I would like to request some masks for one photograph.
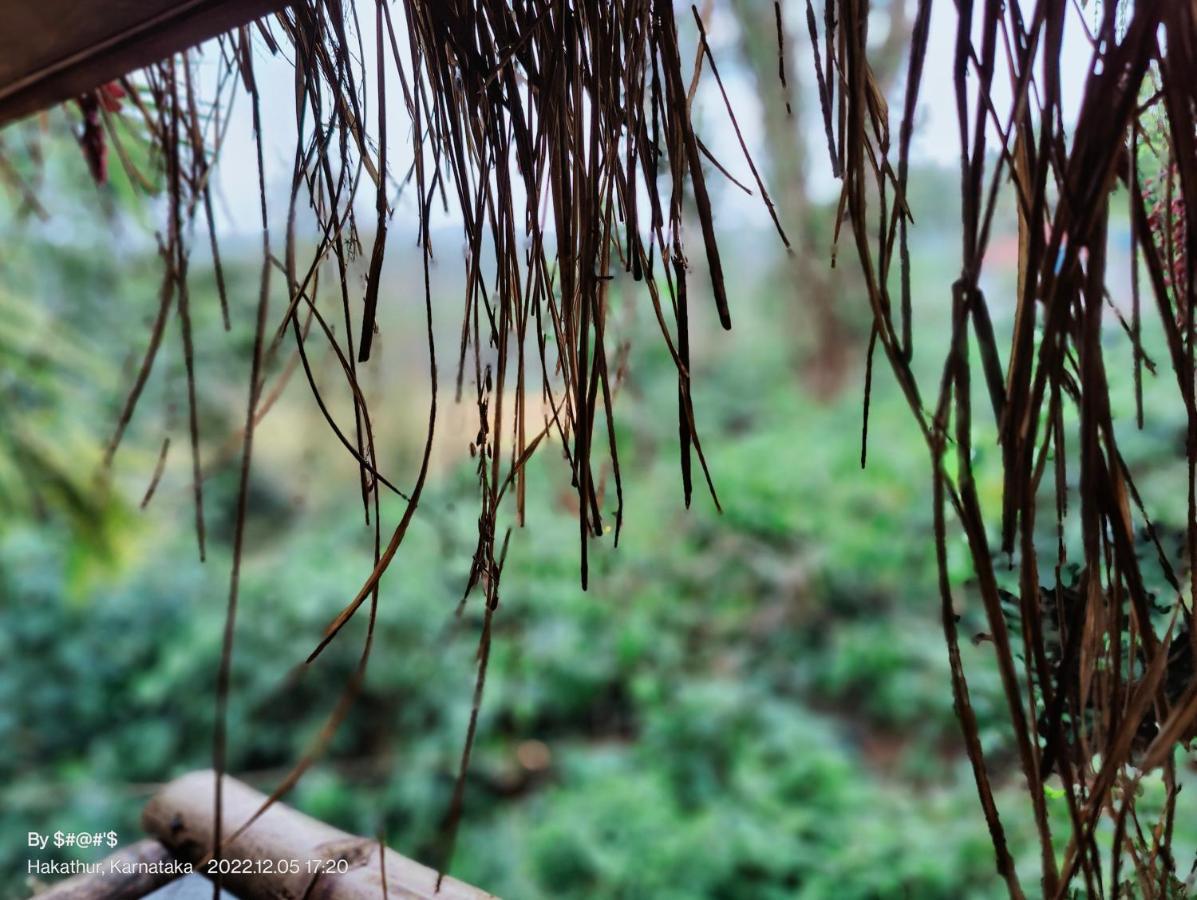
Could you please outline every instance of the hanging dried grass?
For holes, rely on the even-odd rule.
[[[950,63],[926,59],[931,0],[919,0],[895,161],[886,102],[868,65],[868,0],[825,0],[822,20],[805,4],[832,171],[843,181],[841,208],[867,283],[874,332],[930,450],[942,614],[953,692],[999,871],[1013,897],[1024,896],[994,797],[959,647],[947,557],[949,515],[960,525],[970,550],[1041,847],[1043,895],[1064,898],[1081,882],[1088,896],[1164,895],[1179,883],[1171,850],[1176,750],[1197,720],[1197,680],[1193,677],[1195,568],[1184,585],[1160,550],[1160,564],[1175,594],[1162,610],[1151,596],[1136,552],[1136,533],[1158,539],[1118,445],[1102,344],[1112,191],[1125,189],[1136,263],[1132,315],[1133,370],[1141,422],[1141,367],[1153,365],[1140,345],[1144,286],[1156,304],[1187,425],[1189,560],[1197,558],[1197,396],[1194,395],[1194,267],[1187,263],[1197,238],[1197,7],[1191,2],[1102,4],[1084,101],[1071,135],[1063,129],[1061,47],[1065,30],[1084,26],[1064,1],[957,3],[956,53]],[[149,376],[172,313],[177,313],[194,411],[194,375],[189,320],[187,235],[201,214],[211,236],[223,309],[228,311],[207,186],[235,90],[248,95],[260,139],[254,46],[288,53],[294,62],[297,138],[288,220],[269,219],[262,186],[262,270],[244,441],[214,758],[224,768],[226,707],[254,430],[279,388],[263,382],[288,333],[321,411],[360,469],[360,496],[375,529],[375,570],[331,623],[313,658],[369,600],[370,626],[359,665],[325,728],[271,800],[293,785],[326,744],[360,686],[370,652],[381,577],[396,557],[425,487],[439,396],[429,271],[429,221],[438,196],[459,209],[467,248],[457,396],[469,371],[476,386],[479,535],[465,594],[481,591],[484,613],[475,701],[459,772],[468,767],[509,535],[498,536],[499,510],[511,494],[522,522],[526,461],[550,434],[560,441],[578,494],[581,578],[587,580],[587,539],[604,533],[601,477],[606,460],[616,492],[615,538],[623,510],[612,402],[618,385],[618,352],[607,335],[608,285],[619,267],[644,284],[677,371],[682,485],[688,503],[696,456],[709,486],[690,393],[684,193],[692,192],[718,319],[731,326],[728,299],[670,0],[617,0],[615,3],[404,0],[402,30],[385,2],[373,6],[374,85],[366,84],[358,9],[339,0],[307,0],[219,40],[223,74],[215,98],[195,100],[194,54],[183,54],[120,83],[166,173],[171,214],[161,250],[165,272],[145,355],[110,447],[114,452]],[[432,389],[422,463],[407,490],[378,471],[371,418],[358,373],[374,356],[391,209],[384,97],[398,89],[412,123],[414,163],[404,179],[418,195]],[[949,289],[952,337],[933,389],[914,377],[907,174],[920,85],[928,65],[956,87],[961,146],[961,274]],[[999,197],[1008,193],[1018,213],[1020,254],[1014,330],[1004,366],[980,281]],[[999,524],[984,516],[974,479],[972,397],[975,357],[1003,454],[1003,510]],[[306,341],[313,332],[338,359],[355,422],[340,428],[313,377]],[[106,133],[126,166],[110,96],[81,99],[85,147],[98,178],[106,168]],[[374,235],[360,308],[349,265],[361,250],[353,204],[360,187],[374,194]],[[1035,543],[1036,522],[1051,520],[1059,534],[1079,520],[1083,552],[1077,561],[1061,539],[1050,561]],[[1137,788],[1147,772],[1162,770],[1167,799],[1153,824],[1136,807]],[[301,262],[294,227],[302,204],[314,212],[320,236],[315,253]],[[388,540],[383,540],[378,494],[393,490],[407,505]],[[203,507],[195,412],[190,417],[197,537],[203,554]],[[991,536],[1017,561],[1017,594],[1000,589]],[[335,266],[334,327],[319,296],[319,271]],[[1051,822],[1044,787],[1058,777],[1069,817]],[[268,307],[272,277],[286,279],[287,308],[272,318]],[[534,422],[524,396],[538,381],[550,412]],[[1157,169],[1141,172],[1140,149],[1151,141]],[[460,775],[449,816],[451,834],[465,786]],[[1010,82],[1010,102],[999,108],[995,78]],[[1079,508],[1069,508],[1068,478],[1079,478]],[[1107,848],[1096,826],[1114,823]]]
[[[190,238],[199,219],[208,232],[224,321],[228,327],[229,307],[209,189],[234,96],[249,98],[257,141],[261,226],[261,269],[242,448],[228,608],[217,688],[214,768],[225,770],[227,709],[255,428],[296,366],[293,359],[270,392],[264,381],[289,334],[321,414],[360,467],[360,494],[375,535],[375,566],[308,656],[313,660],[368,601],[369,625],[358,668],[310,750],[266,802],[282,797],[315,760],[348,710],[367,668],[382,577],[397,556],[426,486],[440,397],[429,271],[433,254],[430,226],[435,202],[452,203],[461,217],[465,250],[464,304],[455,384],[459,400],[468,374],[474,384],[479,426],[474,444],[479,500],[477,545],[461,605],[477,590],[485,604],[473,708],[447,822],[448,855],[460,810],[484,683],[508,537],[499,533],[500,509],[511,502],[523,523],[526,463],[547,438],[554,437],[564,453],[577,497],[581,584],[588,582],[588,541],[622,526],[623,496],[613,409],[626,348],[616,347],[608,331],[609,287],[620,269],[645,286],[662,338],[677,367],[679,431],[684,499],[691,502],[693,457],[715,496],[695,424],[689,369],[689,265],[683,225],[683,196],[692,196],[715,308],[724,329],[733,321],[702,156],[714,162],[692,125],[690,104],[704,57],[719,78],[698,10],[699,54],[693,74],[685,70],[672,0],[620,0],[614,3],[511,0],[404,0],[402,29],[392,19],[392,4],[301,0],[268,19],[224,33],[214,45],[221,64],[213,97],[197,98],[197,50],[180,54],[77,99],[84,118],[81,143],[97,182],[107,178],[108,148],[113,146],[135,184],[152,182],[124,153],[122,135],[134,132],[150,145],[165,177],[168,212],[160,248],[163,272],[156,318],[106,456],[115,454],[150,377],[172,317],[177,318],[186,373],[196,532],[201,560],[205,552],[204,499],[189,285]],[[416,191],[431,390],[423,455],[414,479],[402,490],[380,472],[361,374],[377,356],[376,320],[387,298],[382,275],[396,184]],[[287,221],[271,222],[267,208],[256,57],[263,48],[293,62],[296,141]],[[312,334],[337,360],[353,410],[353,426],[341,428],[313,375],[308,344]],[[400,184],[389,170],[385,97],[398,92],[410,120],[414,162]],[[359,190],[374,196],[365,290],[352,289],[351,266],[362,250],[355,208]],[[383,532],[378,496],[383,487],[402,497],[406,507],[387,539]],[[306,206],[320,234],[314,252],[302,259],[295,221]],[[286,282],[287,308],[269,309],[273,278]],[[337,273],[331,299],[317,297],[323,269]],[[603,511],[607,471],[615,491],[612,528]],[[222,791],[217,779],[215,847],[221,853]],[[547,414],[541,420],[525,399],[539,387]],[[374,59],[364,65],[366,29],[371,30]],[[773,204],[748,160],[770,213]]]
[[[1043,896],[1176,896],[1184,877],[1170,849],[1176,796],[1175,749],[1197,731],[1197,680],[1193,671],[1196,526],[1197,406],[1195,402],[1192,251],[1197,199],[1197,6],[1190,2],[1103,3],[1094,10],[1093,57],[1076,126],[1065,132],[1061,50],[1065,30],[1087,27],[1067,2],[957,4],[956,50],[953,59],[927,59],[930,0],[919,0],[895,161],[887,109],[868,66],[868,0],[826,0],[822,28],[826,68],[813,41],[832,165],[842,172],[842,220],[850,230],[868,288],[876,338],[931,449],[943,626],[948,645],[956,707],[996,854],[997,869],[1013,897],[1024,896],[997,808],[961,661],[946,549],[949,510],[967,539],[1041,846]],[[1165,332],[1179,397],[1187,416],[1189,584],[1182,585],[1163,554],[1119,445],[1111,413],[1111,380],[1102,346],[1112,194],[1124,192],[1135,248]],[[935,78],[954,78],[960,134],[961,264],[959,277],[945,292],[953,330],[938,386],[920,386],[911,367],[910,290],[906,192],[910,142],[924,68]],[[1019,223],[1019,277],[1014,329],[1004,368],[980,282],[997,202],[1002,193],[1012,197]],[[972,381],[974,360],[979,361],[1005,468],[1001,523],[985,517],[974,479]],[[1135,537],[1142,530],[1154,544],[1173,595],[1161,608],[1147,589]],[[1136,262],[1132,322],[1126,329],[1135,354],[1134,370],[1112,375],[1134,380],[1142,424],[1139,280]],[[1143,777],[1161,769],[1167,797],[1153,823],[1136,802]],[[1171,162],[1150,186],[1143,181],[1139,149],[1148,130],[1166,145],[1155,149]],[[1017,563],[1018,594],[1000,590],[992,539]],[[1064,822],[1049,820],[1044,783],[1058,775],[1069,810]],[[1060,536],[1054,558],[1044,559],[1034,529],[1050,520]],[[1082,558],[1069,559],[1063,529],[1079,518]],[[1009,104],[998,105],[995,78],[1010,84]],[[1079,510],[1068,506],[1069,480],[1079,479]],[[1053,827],[1062,833],[1062,856],[1053,846]],[[1115,826],[1103,836],[1096,829],[1103,818]],[[1071,409],[1080,421],[1075,430],[1065,423]],[[1080,573],[1074,584],[1065,575],[1074,563]],[[819,27],[808,4],[811,34]]]

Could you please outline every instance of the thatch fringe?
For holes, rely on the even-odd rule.
[[[429,272],[433,251],[429,225],[437,195],[460,212],[466,249],[464,305],[455,385],[460,399],[467,372],[472,376],[480,430],[473,444],[479,495],[478,538],[461,605],[478,589],[485,608],[473,709],[445,831],[449,856],[481,701],[508,537],[498,535],[501,509],[512,500],[522,525],[527,461],[550,435],[562,446],[578,498],[581,581],[588,585],[588,541],[622,528],[623,496],[613,407],[627,352],[608,335],[608,287],[620,269],[644,285],[678,374],[678,427],[685,502],[690,503],[692,458],[696,458],[714,498],[714,488],[696,428],[689,373],[688,251],[683,224],[683,196],[692,196],[716,313],[725,329],[733,320],[702,158],[715,162],[692,125],[690,104],[704,58],[720,79],[698,10],[699,53],[693,74],[686,72],[671,0],[622,0],[613,4],[511,0],[404,0],[404,28],[396,28],[390,3],[359,4],[337,0],[300,0],[273,17],[226,33],[214,45],[222,66],[213,97],[197,100],[197,51],[185,52],[77,100],[85,115],[83,146],[97,180],[104,180],[110,143],[136,185],[154,182],[126,153],[122,136],[134,132],[149,143],[165,176],[168,218],[160,249],[163,267],[158,313],[106,456],[115,454],[149,378],[172,316],[178,316],[186,376],[196,529],[201,560],[205,551],[204,501],[189,283],[189,241],[199,221],[208,233],[226,328],[229,308],[209,189],[233,99],[245,95],[251,104],[257,140],[262,239],[261,274],[242,449],[227,617],[218,678],[214,769],[225,770],[228,698],[254,432],[299,360],[323,416],[360,468],[360,495],[375,536],[375,567],[308,656],[313,660],[368,601],[369,628],[358,667],[314,744],[257,813],[286,793],[322,751],[356,695],[369,659],[381,579],[398,554],[426,484],[440,398]],[[417,192],[431,391],[423,456],[412,484],[403,491],[377,469],[371,411],[358,379],[377,353],[376,319],[386,298],[382,278],[396,179],[389,170],[385,96],[398,92],[411,120],[414,161],[400,184]],[[262,168],[261,104],[253,62],[258,48],[287,55],[295,68],[294,103],[297,132],[289,213],[285,223],[269,221]],[[355,413],[351,429],[337,423],[312,373],[307,346],[311,333],[336,356]],[[362,297],[351,288],[350,265],[362,250],[354,207],[359,189],[374,194],[373,236]],[[319,240],[313,253],[301,259],[295,219],[304,206],[315,217]],[[386,540],[378,502],[384,486],[407,503]],[[318,295],[319,272],[335,266],[333,308],[341,308],[335,327]],[[270,392],[265,383],[289,331],[297,353]],[[269,309],[271,279],[282,275],[289,303],[281,313]],[[548,415],[538,422],[524,399],[539,387]],[[613,527],[607,529],[604,492],[609,474],[614,490]],[[779,221],[752,159],[747,160],[767,208]],[[372,31],[374,58],[364,65],[366,28]],[[217,779],[215,822],[220,829],[222,794]],[[232,838],[216,833],[216,854]]]
[[[930,449],[941,609],[956,708],[1001,875],[1012,897],[1024,896],[999,815],[962,663],[946,545],[952,517],[967,540],[1040,843],[1042,894],[1062,899],[1082,883],[1089,896],[1119,895],[1131,881],[1152,896],[1180,883],[1170,844],[1176,794],[1174,748],[1193,736],[1197,709],[1192,606],[1197,590],[1197,367],[1194,362],[1195,268],[1188,263],[1197,242],[1197,11],[1192,2],[1102,3],[1095,21],[1094,55],[1076,128],[1063,131],[1061,52],[1065,30],[1084,27],[1065,2],[957,4],[957,49],[951,61],[927,60],[931,0],[918,0],[896,154],[885,99],[869,66],[867,0],[824,0],[822,21],[808,0],[805,12],[832,170],[843,181],[840,210],[862,269],[874,321],[868,356],[882,352]],[[288,332],[322,413],[360,467],[360,494],[375,533],[375,568],[316,645],[314,658],[369,599],[370,626],[356,673],[313,747],[268,802],[284,794],[317,756],[351,703],[369,658],[381,578],[399,551],[425,486],[439,397],[428,271],[433,251],[428,225],[437,196],[460,210],[467,253],[456,395],[471,372],[480,422],[474,450],[480,502],[477,545],[462,604],[478,589],[485,605],[474,706],[448,821],[449,835],[460,812],[509,534],[498,536],[500,511],[511,496],[522,523],[526,462],[550,434],[560,440],[578,496],[581,579],[588,582],[587,540],[604,533],[603,473],[609,466],[615,494],[614,536],[622,524],[622,490],[612,407],[622,368],[608,332],[608,285],[620,267],[644,285],[678,374],[678,427],[684,497],[690,503],[695,456],[714,497],[691,402],[687,249],[682,224],[683,195],[692,194],[716,312],[729,328],[731,311],[702,163],[709,154],[695,129],[671,1],[404,0],[405,31],[382,0],[373,7],[374,84],[368,86],[358,8],[341,0],[304,0],[270,20],[226,34],[219,42],[225,73],[210,107],[195,102],[192,53],[154,66],[125,90],[168,175],[171,217],[161,251],[165,272],[149,345],[111,445],[114,452],[150,373],[171,312],[178,313],[194,411],[186,240],[201,211],[218,259],[207,184],[223,131],[220,115],[236,90],[249,96],[259,126],[253,47],[288,53],[295,63],[296,143],[290,213],[281,230],[269,222],[262,190],[262,275],[242,457],[239,513],[218,697],[215,767],[222,769],[242,530],[254,429],[270,402],[263,381]],[[1187,421],[1187,585],[1168,563],[1117,441],[1102,345],[1111,192],[1125,189],[1135,258],[1131,321],[1120,323],[1132,345],[1137,418],[1142,425],[1143,291],[1154,299]],[[357,379],[376,353],[375,326],[392,207],[384,97],[398,89],[412,122],[415,157],[402,182],[417,191],[432,392],[423,462],[405,492],[377,471],[371,413]],[[914,375],[907,186],[917,101],[925,72],[955,80],[961,144],[961,268],[945,293],[952,329],[937,385],[920,384]],[[980,282],[998,200],[1005,193],[1018,211],[1020,258],[1015,327],[1008,347],[999,347]],[[1000,523],[984,514],[973,478],[973,419],[991,421],[1000,443],[1005,477]],[[313,327],[338,359],[355,412],[352,430],[337,425],[314,380],[305,347]],[[374,193],[374,235],[360,310],[347,272],[361,249],[353,206],[359,186]],[[105,96],[82,99],[93,171],[105,170],[102,122],[127,167]],[[1161,607],[1147,590],[1135,541],[1142,531],[1154,546],[1174,597]],[[1139,782],[1161,768],[1167,798],[1153,825],[1135,807]],[[313,211],[321,235],[314,254],[301,262],[294,231],[300,203]],[[381,486],[402,494],[407,506],[385,542],[377,502]],[[336,330],[318,302],[319,273],[335,263]],[[190,422],[197,528],[202,551],[202,481],[194,412]],[[1018,593],[1001,590],[992,536],[1017,567]],[[1053,823],[1044,798],[1052,776],[1064,785],[1068,819]],[[286,279],[288,304],[279,320],[267,315],[272,271]],[[1061,535],[1053,559],[1041,558],[1035,528],[1047,522]],[[538,381],[549,416],[534,422],[523,398]],[[1082,534],[1081,558],[1071,560],[1062,534],[1074,518]],[[990,407],[975,418],[970,396],[976,373]],[[718,72],[697,13],[700,64]],[[993,88],[999,77],[1012,85],[1010,103],[998,109]],[[1101,848],[1096,825],[1114,820],[1112,844]],[[1068,836],[1062,857],[1054,851],[1053,830]],[[1069,479],[1079,479],[1079,504],[1069,505]]]
[[[1170,850],[1176,791],[1174,749],[1195,734],[1197,686],[1193,665],[1192,601],[1197,595],[1197,489],[1197,404],[1194,399],[1193,274],[1189,265],[1197,205],[1197,8],[1191,3],[1102,3],[1080,116],[1070,136],[1063,128],[1061,49],[1065,29],[1086,27],[1065,2],[959,4],[956,52],[952,61],[926,58],[930,0],[919,1],[896,164],[889,141],[890,126],[867,61],[867,2],[826,0],[823,27],[826,67],[815,50],[832,163],[843,172],[842,208],[867,282],[876,336],[931,450],[943,620],[958,714],[995,848],[997,868],[1013,897],[1024,897],[994,799],[961,662],[945,547],[949,506],[967,539],[1041,844],[1043,896],[1064,898],[1082,883],[1088,897],[1117,896],[1135,885],[1146,896],[1172,896],[1182,877]],[[1190,584],[1183,588],[1161,552],[1160,563],[1176,594],[1161,611],[1146,589],[1135,542],[1140,527],[1156,538],[1116,439],[1101,339],[1112,192],[1126,190],[1136,255],[1148,274],[1188,422],[1189,510],[1186,529]],[[924,393],[911,368],[907,184],[909,148],[923,69],[955,80],[961,144],[961,270],[944,299],[950,302],[952,333],[937,390]],[[980,281],[997,200],[1004,191],[1014,199],[1020,227],[1019,288],[1014,330],[1004,370]],[[984,516],[973,477],[971,382],[974,353],[980,362],[1006,471],[1000,524]],[[1171,161],[1159,178],[1167,197],[1153,217],[1141,180],[1143,135],[1149,131],[1163,141],[1156,157]],[[1064,539],[1070,479],[1078,476],[1083,553],[1074,584]],[[1141,820],[1136,805],[1139,781],[1162,766],[1167,798],[1154,825]],[[990,537],[995,530],[1019,572],[1017,597],[999,589]],[[1136,260],[1132,323],[1125,328],[1135,350],[1134,377],[1142,425],[1139,283]],[[1061,778],[1069,812],[1064,823],[1049,821],[1044,785],[1052,774]],[[1055,559],[1041,561],[1034,528],[1051,519],[1060,537]],[[1114,819],[1113,842],[1103,852],[1095,828],[1104,816]],[[1003,109],[994,100],[995,77],[1010,81],[1012,98]],[[1075,445],[1065,444],[1067,407],[1080,414]],[[1053,848],[1052,824],[1068,837],[1062,859]],[[1037,504],[1043,489],[1054,490],[1054,510]],[[892,297],[890,275],[897,267],[901,298]]]

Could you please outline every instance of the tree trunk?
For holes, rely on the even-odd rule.
[[[795,50],[798,43],[783,14],[781,24],[786,83],[779,76],[778,20],[775,5],[767,0],[732,0],[739,26],[739,54],[754,80],[761,103],[767,159],[763,162],[768,184],[793,247],[793,254],[779,263],[775,278],[788,300],[786,312],[792,334],[812,334],[812,345],[796,347],[801,357],[795,361],[805,381],[817,397],[830,398],[840,389],[850,367],[852,351],[862,345],[864,334],[856,334],[840,310],[846,286],[839,273],[830,269],[836,205],[820,206],[810,198],[809,151],[803,135],[802,115],[808,94],[798,74],[809,70],[809,65],[800,65]],[[886,39],[870,59],[879,84],[886,89],[896,73],[908,31],[904,0],[892,0]],[[823,148],[822,128],[816,146]]]

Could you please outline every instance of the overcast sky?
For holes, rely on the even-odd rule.
[[[956,166],[960,151],[955,110],[955,91],[950,73],[955,41],[955,18],[948,3],[935,4],[921,96],[919,124],[911,151],[916,161]],[[253,234],[259,229],[257,173],[249,102],[240,96],[224,149],[217,184],[217,205],[226,235]],[[268,188],[277,208],[285,202],[291,171],[294,142],[293,77],[286,60],[273,59],[263,52],[256,65],[264,99],[262,110]],[[754,88],[734,64],[734,23],[718,13],[718,5],[709,29],[712,45],[750,147],[759,158],[760,119],[753,111],[760,109]],[[703,140],[733,173],[750,179],[713,82],[708,77],[700,94],[700,124]],[[1074,120],[1092,51],[1081,27],[1067,27],[1063,56],[1066,126]],[[411,162],[410,124],[400,101],[397,81],[392,73],[387,97],[390,170],[400,178]],[[813,137],[810,144],[815,196],[834,197],[839,186],[831,179],[816,101],[806,103],[811,116],[802,124]],[[767,226],[767,217],[758,199],[747,197],[734,189],[717,192],[717,210],[723,224]],[[994,83],[998,110],[1007,107],[1010,87],[999,74]],[[810,66],[804,45],[790,54],[791,69]],[[414,215],[415,208],[403,203],[394,213],[398,229]],[[890,102],[894,128],[900,116],[902,85]],[[362,191],[363,210],[373,208],[373,192]],[[807,88],[813,80],[805,70],[793,73]],[[365,35],[366,57],[372,61],[371,35]],[[801,16],[793,28],[795,35],[806,33]],[[367,62],[373,99],[374,66]],[[805,6],[792,2],[793,13],[801,13]],[[1070,16],[1082,15],[1070,4]],[[1096,15],[1094,2],[1086,16]],[[1018,0],[1026,8],[1032,0]]]

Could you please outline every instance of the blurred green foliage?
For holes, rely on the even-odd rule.
[[[965,768],[956,753],[939,635],[867,589],[864,572],[836,584],[865,538],[849,529],[806,538],[785,538],[751,516],[777,499],[748,483],[720,477],[729,515],[681,514],[667,459],[630,485],[629,529],[618,552],[600,554],[600,573],[588,595],[578,586],[572,517],[550,508],[547,490],[533,491],[534,528],[514,538],[454,873],[507,897],[955,897],[966,884],[977,897],[992,891],[990,851]],[[208,763],[214,670],[223,613],[224,557],[202,567],[161,564],[194,554],[185,515],[175,529],[140,539],[145,562],[83,598],[72,594],[57,554],[71,533],[45,524],[6,529],[0,551],[6,598],[0,620],[4,658],[18,661],[0,681],[4,834],[116,826],[123,835],[135,835],[137,812],[153,782]],[[367,686],[325,763],[307,777],[292,800],[314,815],[364,834],[385,826],[390,843],[417,857],[435,860],[468,710],[479,613],[474,604],[458,622],[452,612],[466,569],[473,522],[464,481],[435,491],[387,583]],[[350,631],[308,672],[291,671],[370,563],[358,517],[321,515],[293,529],[276,555],[255,559],[246,573],[234,676],[232,766],[267,787],[298,757],[352,670],[362,628]],[[897,552],[869,551],[879,582],[900,581],[913,548],[872,536]],[[5,869],[16,870],[26,851],[13,839],[3,849]]]
[[[869,467],[860,470],[860,384],[829,403],[815,403],[795,380],[784,328],[786,296],[769,285],[744,290],[730,338],[696,342],[696,407],[724,512],[699,492],[693,511],[683,511],[676,461],[673,363],[651,337],[635,343],[618,426],[628,508],[619,549],[595,541],[591,591],[579,588],[577,534],[558,449],[547,445],[530,469],[527,529],[513,536],[453,874],[512,900],[516,898],[978,898],[1003,896],[953,715],[931,547],[928,454],[895,387],[881,374],[873,390]],[[168,351],[121,457],[102,515],[113,516],[114,563],[81,582],[73,560],[95,556],[93,523],[77,517],[72,493],[61,502],[5,504],[0,545],[0,874],[7,896],[23,896],[26,831],[117,829],[126,842],[138,835],[138,810],[158,782],[209,763],[215,674],[227,587],[232,471],[216,464],[207,482],[213,553],[205,566],[196,561],[181,418],[166,399],[179,387],[179,359]],[[375,648],[363,692],[326,755],[288,799],[308,813],[360,834],[384,832],[391,846],[434,865],[441,860],[445,816],[468,718],[481,616],[477,597],[455,618],[477,527],[471,473],[466,459],[436,479],[383,587]],[[371,567],[371,539],[344,465],[297,379],[271,416],[287,422],[281,442],[262,442],[255,473],[233,677],[229,768],[259,787],[272,788],[306,749],[352,673],[364,634],[364,612],[311,668],[299,664]],[[0,406],[5,428],[61,447],[71,429],[90,435],[92,456],[107,437],[140,330],[154,299],[152,252],[102,255],[103,235],[83,235],[61,247],[54,236],[8,221],[25,250],[6,259],[8,283],[65,338],[53,346],[72,358],[25,375],[5,352],[3,390],[29,398]],[[1026,885],[1038,883],[1033,831],[1003,724],[1005,703],[985,642],[961,647],[1005,819]],[[199,354],[208,458],[237,420],[246,335],[218,339],[211,289],[199,276],[192,302],[210,338]],[[987,627],[968,589],[967,552],[953,533],[949,557],[965,637]],[[174,429],[177,446],[154,504],[134,515],[163,432]],[[1149,431],[1127,454],[1156,473],[1164,495],[1174,458]],[[63,393],[57,373],[103,358],[107,374],[87,380],[87,402]],[[920,341],[944,338],[934,296],[920,298]],[[996,454],[980,466],[982,496],[997,497]],[[1150,393],[1152,427],[1170,433],[1169,406]],[[928,285],[944,284],[932,255],[917,270]],[[1194,817],[1178,814],[1178,844],[1191,843]],[[647,311],[634,310],[629,332],[652,333]],[[67,470],[90,475],[89,455],[79,452]],[[395,522],[401,503],[384,502],[384,522]],[[66,338],[86,334],[88,351],[75,352]],[[918,357],[934,373],[935,345]],[[399,446],[391,458],[399,469],[411,449]]]

